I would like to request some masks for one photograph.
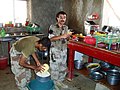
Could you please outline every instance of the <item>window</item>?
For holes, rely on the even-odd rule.
[[[5,23],[3,24],[10,22],[8,21],[12,21],[12,23],[18,23],[16,22],[23,23],[24,24],[26,20],[27,16],[27,1],[25,0],[0,0],[0,23]]]
[[[103,14],[102,26],[106,25],[111,26],[120,26],[120,11],[119,8],[120,10],[120,6],[119,3],[120,5],[120,0],[115,1],[117,0],[104,0]]]

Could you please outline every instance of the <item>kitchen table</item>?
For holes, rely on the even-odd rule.
[[[87,44],[81,41],[75,41],[71,40],[67,43],[69,44],[67,45],[69,50],[68,55],[69,55],[68,62],[68,79],[71,80],[73,79],[74,67],[74,55],[75,51],[77,51],[81,53],[85,54],[89,56],[89,58],[88,62],[91,62],[93,58],[94,58],[107,62],[119,67],[120,65],[120,52],[116,52],[100,48],[90,45]]]

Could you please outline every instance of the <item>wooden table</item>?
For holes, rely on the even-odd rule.
[[[91,62],[93,58],[97,58],[98,59],[112,64],[119,67],[120,65],[120,52],[115,52],[107,50],[100,48],[90,45],[86,44],[87,43],[76,41],[71,41],[73,40],[69,41],[68,46],[69,51],[68,56],[69,54],[68,63],[68,79],[72,80],[74,71],[74,55],[75,51],[77,51],[81,53],[85,54],[89,56],[89,60],[87,61]]]

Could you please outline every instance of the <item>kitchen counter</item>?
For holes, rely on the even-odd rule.
[[[90,45],[87,44],[83,42],[70,40],[67,46],[68,46],[69,51],[68,56],[69,54],[68,63],[68,79],[72,80],[73,79],[74,67],[74,55],[75,51],[77,51],[81,53],[85,54],[89,56],[89,58],[88,62],[92,62],[93,58],[97,58],[98,59],[112,64],[119,67],[120,65],[120,51],[116,52],[117,51],[112,51],[100,48]]]

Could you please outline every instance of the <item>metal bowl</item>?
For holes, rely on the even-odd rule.
[[[92,72],[90,75],[90,77],[94,80],[99,80],[103,78],[103,74],[99,72]]]
[[[104,62],[100,62],[101,67],[104,68],[112,68],[113,67],[110,63]]]
[[[100,70],[101,67],[99,63],[88,63],[86,67],[87,67],[87,68],[90,73]]]

